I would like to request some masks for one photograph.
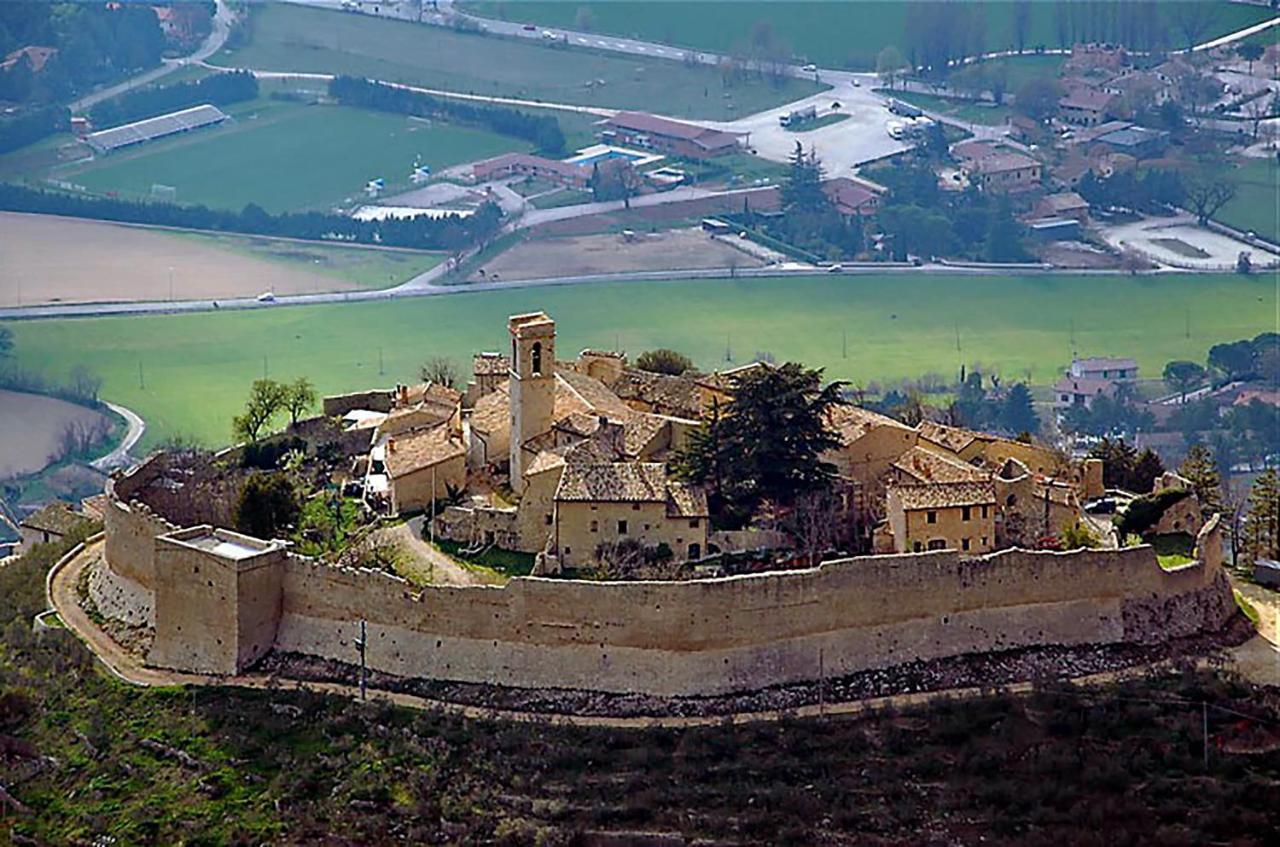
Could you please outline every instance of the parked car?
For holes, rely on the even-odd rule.
[[[256,298],[257,302],[264,303],[275,303],[276,297],[273,292],[268,291],[260,294]]]
[[[802,70],[807,73],[816,73],[818,69],[816,64],[810,63],[803,66]]]

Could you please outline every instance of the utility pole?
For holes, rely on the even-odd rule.
[[[367,638],[367,624],[365,619],[361,618],[359,622],[360,626],[360,635],[355,643],[359,652],[360,663],[359,682],[360,697],[362,701],[366,700],[366,660]]]
[[[380,376],[384,375],[383,353],[383,349],[381,346],[378,348],[379,366],[379,374]]]

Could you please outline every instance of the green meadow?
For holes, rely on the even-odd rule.
[[[1237,195],[1214,216],[1222,222],[1240,229],[1253,231],[1274,241],[1280,242],[1280,166],[1273,157],[1262,159],[1248,159],[1240,166],[1228,172],[1227,177],[1235,186]]]
[[[152,142],[99,158],[89,165],[60,172],[59,176],[98,192],[146,198],[155,183],[177,188],[176,201],[237,210],[252,202],[272,212],[322,209],[348,198],[360,198],[369,179],[384,177],[389,188],[407,186],[415,159],[436,169],[525,148],[512,139],[489,132],[420,119],[352,108],[263,99],[233,110],[233,120],[217,127]]]
[[[813,83],[799,80],[726,82],[715,67],[687,67],[676,61],[555,47],[525,40],[505,39],[374,17],[282,4],[265,4],[254,13],[251,42],[235,51],[219,53],[213,61],[220,65],[268,70],[348,74],[453,91],[619,109],[641,109],[674,116],[723,119],[750,114],[801,98],[821,89]]]
[[[149,422],[143,448],[180,433],[214,446],[229,440],[231,419],[253,379],[310,377],[324,394],[415,379],[422,360],[435,355],[451,356],[466,370],[473,351],[506,349],[505,322],[507,315],[542,308],[557,319],[561,357],[573,357],[582,347],[619,347],[633,354],[659,345],[684,350],[704,370],[749,361],[759,352],[826,368],[828,376],[860,383],[932,373],[953,374],[961,363],[999,369],[1007,378],[1050,383],[1076,350],[1083,355],[1110,354],[1136,356],[1145,375],[1157,376],[1166,361],[1176,358],[1203,359],[1210,345],[1274,329],[1276,290],[1274,277],[1226,275],[1090,276],[940,276],[917,274],[609,284],[516,289],[358,304],[266,308],[246,312],[13,322],[17,363],[57,378],[79,363],[93,367],[104,379],[103,396],[133,408]]]
[[[921,3],[886,0],[843,0],[839,2],[814,2],[810,0],[719,0],[684,0],[665,2],[642,0],[589,0],[583,3],[560,0],[488,0],[463,3],[466,8],[483,16],[555,27],[582,28],[586,23],[592,31],[724,53],[747,41],[757,24],[767,23],[777,36],[789,44],[797,56],[827,66],[872,70],[877,53],[887,45],[897,45],[906,53],[908,25],[919,26],[920,16],[930,11]],[[1175,6],[1195,1],[1211,8],[1205,39],[1231,32],[1267,18],[1271,11],[1263,7],[1233,4],[1216,0],[1169,0],[1152,6],[1161,17],[1172,46],[1183,46],[1175,19]],[[1014,48],[1013,24],[1015,3],[1010,0],[965,3],[977,7],[984,35],[982,50],[996,51]],[[1060,47],[1056,9],[1064,4],[1044,0],[1031,1],[1026,46]],[[1089,14],[1112,14],[1105,4],[1097,3],[1094,8],[1080,10],[1081,26],[1087,26]]]

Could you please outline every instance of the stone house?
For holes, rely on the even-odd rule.
[[[640,112],[620,112],[602,121],[601,141],[655,150],[687,158],[702,159],[733,153],[740,149],[739,136],[730,133]]]
[[[555,493],[555,509],[550,551],[559,567],[578,567],[595,561],[602,546],[632,540],[647,548],[667,547],[678,561],[699,559],[706,553],[709,515],[705,494],[698,488],[670,479],[663,463],[611,462],[570,461],[566,465]]]
[[[466,449],[461,437],[446,424],[386,436],[371,452],[371,474],[381,468],[385,469],[389,507],[392,514],[402,514],[432,507],[435,501],[448,498],[451,492],[461,492],[466,486]]]
[[[921,484],[891,485],[887,491],[887,524],[892,552],[952,549],[975,554],[989,552],[994,545],[996,502],[993,482],[988,481],[936,482]],[[886,544],[883,534],[879,543]]]
[[[18,527],[22,550],[29,550],[35,545],[60,541],[81,527],[86,523],[86,518],[64,503],[58,501],[54,501],[20,521]]]
[[[1041,188],[1042,164],[1029,156],[1012,150],[1000,150],[992,154],[976,160],[968,169],[969,179],[986,191],[1001,193],[1015,193],[1036,190]]]
[[[1094,88],[1078,87],[1060,98],[1058,102],[1059,116],[1064,122],[1087,127],[1095,126],[1103,122],[1110,116],[1115,96],[1105,91]]]
[[[1082,224],[1088,223],[1090,204],[1075,191],[1066,191],[1048,195],[1037,201],[1033,211],[1033,217],[1042,218],[1071,218]]]

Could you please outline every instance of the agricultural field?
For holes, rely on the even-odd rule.
[[[112,423],[102,412],[54,397],[0,389],[0,431],[5,435],[0,441],[0,480],[5,480],[39,471],[60,452],[64,431],[69,427],[91,428]]]
[[[756,26],[767,23],[781,40],[789,44],[797,57],[828,67],[873,70],[877,53],[887,45],[897,45],[906,56],[910,46],[906,37],[909,21],[918,24],[922,4],[876,0],[846,0],[842,2],[768,2],[761,0],[728,3],[703,0],[675,3],[620,0],[578,2],[489,0],[462,4],[469,10],[483,16],[550,26],[581,29],[724,53],[747,41]],[[1014,48],[1013,24],[1015,3],[1008,0],[966,4],[976,7],[985,36],[981,49],[995,51]],[[1270,14],[1267,8],[1234,4],[1219,0],[1190,0],[1213,9],[1202,39],[1223,35],[1264,19]],[[1067,47],[1071,42],[1060,37],[1056,9],[1061,3],[1031,2],[1026,46]],[[1172,46],[1183,46],[1175,19],[1180,1],[1154,4],[1162,18]],[[1082,18],[1091,10],[1081,9],[1081,28],[1093,23]],[[1101,3],[1095,5],[1104,14],[1108,13]]]
[[[686,67],[679,62],[561,48],[370,17],[281,4],[270,4],[258,9],[253,20],[252,39],[247,46],[214,57],[219,65],[260,69],[350,74],[447,90],[572,104],[653,111],[666,115],[721,120],[749,114],[801,98],[822,89],[814,83],[798,80],[729,82],[713,67]]]
[[[407,186],[415,158],[436,169],[526,148],[517,141],[492,133],[428,120],[338,106],[318,106],[280,100],[261,99],[231,110],[234,120],[216,127],[127,149],[83,165],[59,170],[56,176],[98,192],[146,199],[155,183],[177,188],[175,201],[237,210],[252,202],[271,212],[323,209],[350,199],[359,199],[368,180],[383,177],[389,189]]]
[[[435,355],[451,356],[465,369],[474,351],[506,349],[505,322],[509,314],[544,308],[557,319],[561,350],[566,356],[586,347],[620,348],[634,354],[660,345],[685,351],[704,370],[750,361],[759,351],[825,368],[827,376],[865,385],[871,381],[956,371],[961,363],[999,369],[1008,378],[1050,383],[1070,359],[1073,347],[1083,355],[1134,355],[1145,374],[1157,374],[1171,358],[1202,360],[1211,345],[1273,329],[1277,295],[1271,278],[1233,275],[1085,276],[951,276],[918,274],[807,277],[526,288],[369,303],[198,314],[11,323],[18,365],[61,374],[77,364],[90,364],[104,379],[103,396],[132,408],[149,421],[142,450],[178,433],[217,446],[229,438],[231,416],[243,402],[252,379],[310,377],[324,394],[415,379],[422,360]]]
[[[439,264],[441,253],[370,248],[261,237],[168,230],[52,216],[0,213],[0,306],[16,306],[55,302],[93,302],[180,299],[221,299],[258,294],[270,290],[280,295],[390,287]]]

